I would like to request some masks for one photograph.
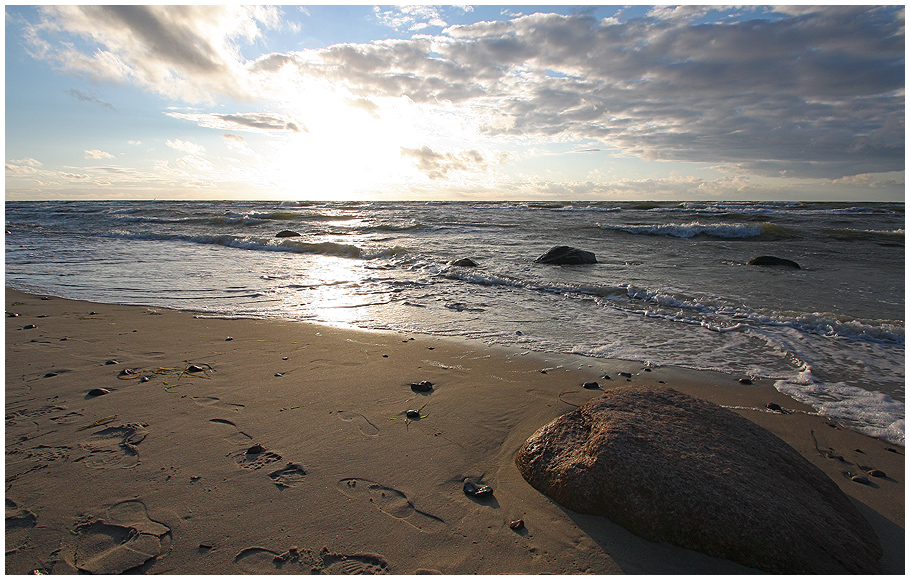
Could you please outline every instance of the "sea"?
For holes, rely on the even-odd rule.
[[[541,352],[633,361],[652,367],[671,365],[773,381],[777,389],[847,427],[902,446],[905,440],[905,205],[901,203],[701,202],[480,202],[58,201],[50,202],[5,202],[5,284],[26,292],[99,302],[194,310],[205,316],[275,318],[340,326],[460,337]],[[558,244],[594,252],[597,264],[561,266],[538,263],[534,260]],[[774,256],[796,262],[800,268],[748,265],[757,256]],[[453,264],[469,257],[477,266]],[[279,231],[300,234],[277,238]]]

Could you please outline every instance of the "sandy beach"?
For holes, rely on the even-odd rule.
[[[297,322],[201,317],[191,312],[91,303],[30,295],[6,289],[6,322],[6,574],[140,571],[171,574],[299,573],[484,574],[753,574],[755,570],[670,545],[649,543],[602,517],[582,515],[560,507],[526,483],[514,465],[516,451],[539,427],[602,393],[581,384],[598,380],[606,389],[627,384],[659,384],[728,407],[780,437],[828,475],[847,494],[876,531],[885,554],[880,563],[886,574],[904,574],[904,448],[842,428],[776,391],[769,380],[743,386],[737,376],[667,367],[648,369],[634,362],[548,355],[454,339],[342,329]],[[461,491],[464,478],[494,488],[493,498],[473,499]],[[871,468],[885,473],[864,486],[849,478]],[[773,401],[791,412],[782,415],[764,408]],[[410,388],[423,380],[433,383],[429,393]]]

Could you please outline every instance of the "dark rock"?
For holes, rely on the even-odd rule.
[[[618,375],[627,378],[632,378],[633,375],[631,373],[625,372],[619,372]]]
[[[778,412],[782,412],[783,408],[778,404],[777,403],[769,402],[766,406],[766,408],[772,411]]]
[[[886,476],[885,472],[882,471],[877,469],[873,469],[868,471],[868,475],[879,478],[885,478]]]
[[[476,267],[479,265],[475,261],[469,258],[463,258],[452,262],[451,264],[455,266],[466,267]]]
[[[418,419],[420,418],[420,414],[418,410],[415,410],[411,409],[406,411],[406,417],[412,419]]]
[[[493,493],[493,489],[488,486],[477,486],[468,479],[465,479],[463,490],[465,494],[475,497],[481,498],[491,496]]]
[[[265,452],[265,448],[260,444],[257,443],[250,447],[246,452],[246,454],[260,454],[264,452]]]
[[[865,485],[870,485],[871,481],[866,477],[861,475],[856,475],[850,478],[854,482]]]
[[[7,317],[18,317],[19,315],[19,314],[11,312],[7,312]]]
[[[433,382],[427,381],[422,381],[417,383],[413,383],[410,385],[413,390],[420,392],[428,392],[432,391]]]
[[[741,384],[746,385],[752,385],[753,383],[751,379],[745,378],[741,378],[737,381]]]
[[[601,388],[598,382],[594,381],[589,381],[591,382],[586,382],[581,386],[586,389],[599,389]]]
[[[36,325],[34,324],[24,325],[23,329],[35,329],[36,327]]]
[[[119,361],[118,361],[114,359],[112,359],[105,361],[104,365],[115,365],[120,364]]]
[[[520,519],[518,520],[511,521],[509,525],[510,529],[515,530],[520,530],[524,528],[524,524],[523,520]]]
[[[536,263],[563,265],[593,264],[597,263],[595,256],[592,252],[582,250],[567,246],[555,246],[535,260]]]
[[[295,237],[301,236],[301,234],[300,233],[288,230],[284,230],[279,232],[274,236],[278,238]]]
[[[749,261],[747,265],[764,266],[781,266],[796,269],[801,269],[797,263],[793,261],[772,256],[759,256]]]
[[[772,573],[783,574],[877,574],[882,553],[876,534],[845,494],[820,470],[773,434],[731,411],[661,386],[626,386],[610,390],[541,428],[526,441],[515,458],[519,470],[531,485],[565,507],[578,512],[605,516],[652,542],[666,542]]]
[[[196,373],[205,372],[205,368],[201,366],[193,364],[186,366],[185,372],[190,373]]]
[[[90,396],[95,397],[105,395],[110,393],[111,392],[107,389],[103,388],[95,388],[90,390],[87,394]]]

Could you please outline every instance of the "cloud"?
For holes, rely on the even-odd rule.
[[[32,158],[23,158],[25,159],[11,160],[5,164],[5,172],[12,175],[28,175],[35,174],[42,165],[42,163]]]
[[[185,99],[191,102],[210,101],[212,93],[242,97],[250,94],[242,73],[243,64],[238,47],[238,41],[252,42],[261,35],[260,27],[276,28],[280,22],[278,9],[259,6],[113,6],[109,5],[79,6],[40,6],[41,20],[25,29],[28,47],[34,57],[52,62],[67,72],[83,74],[95,80],[132,83],[168,97]]]
[[[277,114],[267,113],[240,113],[232,114],[210,113],[182,113],[171,111],[164,113],[171,117],[196,122],[199,126],[230,131],[249,131],[262,133],[283,132],[289,132],[296,133],[301,131],[308,132],[307,128],[299,122]]]
[[[339,44],[322,49],[267,54],[247,61],[239,48],[255,41],[263,29],[280,27],[279,9],[231,6],[41,6],[41,20],[25,31],[31,53],[72,73],[133,84],[187,102],[213,101],[220,95],[255,102],[293,102],[306,82],[327,83],[363,105],[382,97],[407,97],[422,107],[458,107],[489,139],[598,142],[617,154],[645,159],[705,163],[732,167],[742,174],[836,179],[852,175],[904,170],[904,12],[901,6],[803,6],[769,9],[767,14],[705,23],[706,7],[658,7],[643,16],[597,20],[585,11],[570,15],[536,13],[507,20],[449,26],[434,34],[356,44]],[[299,121],[272,113],[170,112],[166,114],[225,131],[296,132],[308,130]],[[378,21],[402,31],[442,25],[450,8],[397,6],[373,11]],[[446,175],[448,159],[427,174]],[[410,155],[430,168],[432,156]]]
[[[114,158],[114,155],[100,150],[95,149],[93,150],[85,150],[84,154],[86,159],[97,159]]]
[[[176,166],[184,170],[201,171],[210,171],[214,169],[214,165],[203,158],[196,155],[186,155],[188,156],[181,157],[176,160]]]
[[[172,140],[167,140],[166,145],[176,150],[194,155],[198,155],[204,152],[205,148],[201,145],[191,142],[178,139]]]
[[[76,89],[71,89],[66,92],[71,96],[78,101],[93,103],[112,111],[116,110],[111,104],[86,94]]]
[[[436,180],[445,178],[451,171],[462,171],[477,172],[482,171],[488,166],[484,157],[478,150],[471,150],[458,153],[439,153],[426,146],[416,148],[401,148],[401,154],[416,160],[418,169],[431,179]]]
[[[230,133],[224,133],[222,136],[222,140],[229,149],[243,153],[247,155],[254,156],[256,155],[255,151],[248,145],[244,137]]]

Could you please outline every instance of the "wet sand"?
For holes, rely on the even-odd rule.
[[[574,574],[578,573],[697,574],[756,573],[752,569],[676,547],[645,541],[604,518],[578,514],[557,505],[524,482],[513,462],[518,447],[539,427],[601,393],[580,386],[594,380],[606,387],[659,383],[728,407],[773,432],[819,467],[848,494],[880,536],[885,574],[904,574],[904,449],[842,428],[776,391],[768,380],[742,386],[734,376],[666,367],[646,370],[638,363],[539,354],[474,342],[415,335],[337,329],[300,322],[203,318],[189,312],[90,303],[29,295],[6,289],[6,311],[20,315],[6,318],[6,573],[138,572],[171,574],[310,573]],[[493,498],[473,499],[462,492],[464,478],[494,488]],[[849,479],[864,468],[885,472],[864,486]],[[434,383],[429,393],[410,388],[420,380]],[[780,404],[788,414],[767,411],[769,401]],[[510,529],[509,522],[524,520],[523,529]],[[419,418],[408,419],[406,410],[419,410]]]

